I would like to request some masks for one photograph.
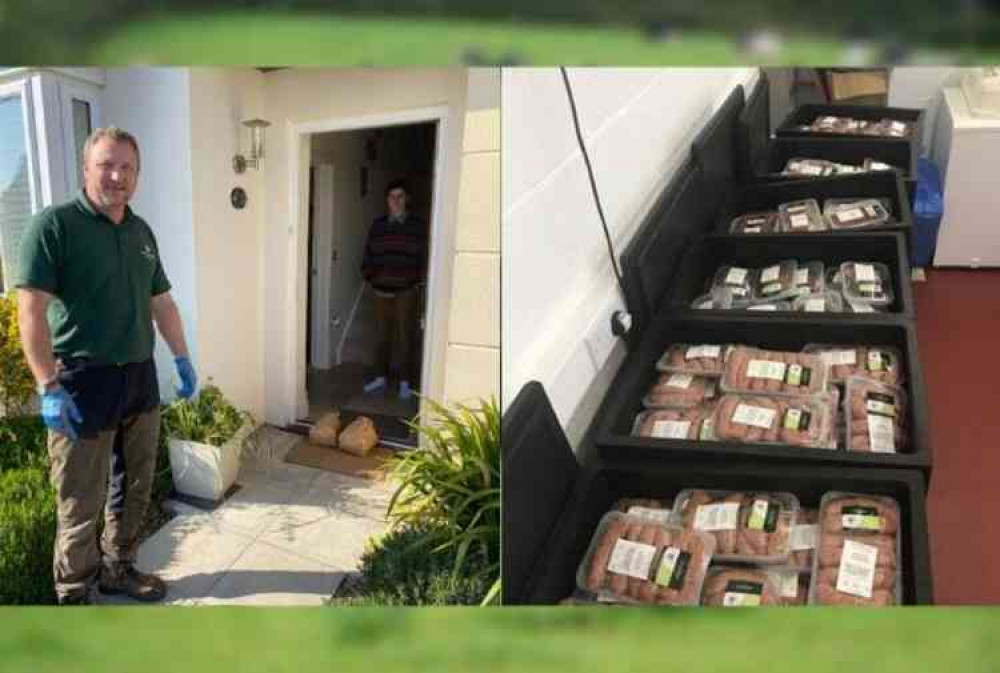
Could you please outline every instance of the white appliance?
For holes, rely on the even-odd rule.
[[[962,88],[969,108],[972,115],[979,118],[995,119],[1000,117],[1000,67],[985,67],[973,69],[962,77]]]
[[[944,88],[944,102],[937,116],[930,157],[940,166],[944,183],[944,213],[934,259],[934,266],[1000,267],[1000,117],[982,118],[973,115],[961,87]]]

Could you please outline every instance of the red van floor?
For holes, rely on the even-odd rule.
[[[993,354],[1000,343],[1000,271],[929,270],[927,282],[914,284],[920,355],[924,371],[934,454],[934,469],[928,503],[935,599],[938,604],[1000,604],[1000,358]]]

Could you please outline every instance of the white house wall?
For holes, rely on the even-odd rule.
[[[518,69],[503,70],[503,175],[502,226],[503,402],[509,404],[525,382],[538,379],[545,385],[561,422],[576,446],[624,356],[623,344],[588,350],[586,336],[607,331],[612,310],[623,305],[613,274],[582,156],[577,145],[567,96],[559,69]],[[655,198],[690,151],[691,141],[736,85],[756,82],[757,69],[620,69],[569,69],[581,125],[616,253],[620,255]]]
[[[262,248],[264,253],[263,274],[264,313],[268,317],[263,326],[267,413],[270,420],[292,420],[282,417],[287,404],[284,382],[289,366],[304,369],[304,347],[287,342],[291,332],[286,320],[305,303],[305,286],[294,296],[290,277],[290,237],[293,231],[289,211],[292,200],[289,190],[289,134],[291,125],[335,119],[348,119],[414,109],[447,106],[449,110],[449,132],[443,143],[443,158],[447,169],[441,180],[441,202],[438,244],[442,260],[450,260],[454,253],[454,238],[466,90],[466,71],[458,68],[430,70],[412,69],[388,69],[326,70],[294,69],[268,73],[263,79],[264,117],[273,123],[268,139],[268,155],[263,173],[267,193]],[[452,286],[452,264],[444,263],[436,270],[440,291],[434,329],[442,338],[433,347],[434,368],[424,391],[439,399],[443,391],[448,328],[448,289]],[[290,365],[286,356],[290,345],[299,353]]]
[[[203,382],[211,378],[234,403],[260,417],[264,414],[264,377],[262,323],[261,223],[265,197],[260,171],[252,169],[238,175],[232,168],[232,158],[237,152],[248,153],[250,136],[241,121],[261,116],[261,72],[248,68],[198,68],[190,70],[191,172],[196,275],[198,280],[196,341],[199,345],[199,373]],[[235,187],[243,187],[248,197],[246,208],[238,210],[231,205],[230,192]]]
[[[190,106],[190,78],[187,70],[176,68],[107,69],[103,106],[103,123],[124,128],[136,136],[141,150],[141,168],[138,187],[132,203],[133,210],[149,223],[157,238],[164,267],[173,286],[172,294],[178,304],[195,361],[201,361],[200,352],[197,293],[199,279],[195,256],[196,243],[193,213],[192,174],[193,160]],[[156,353],[161,395],[171,399],[177,382],[171,355],[162,340],[158,339]]]
[[[500,69],[470,69],[462,157],[451,323],[448,342],[445,396],[447,400],[473,402],[479,398],[498,397],[500,385],[500,125]]]

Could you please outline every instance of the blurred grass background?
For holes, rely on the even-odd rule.
[[[751,669],[776,673],[839,673],[850,670],[902,673],[948,670],[976,673],[996,670],[993,636],[1000,624],[1000,612],[974,609],[912,608],[873,611],[826,609],[717,610],[581,608],[433,609],[347,609],[141,608],[21,608],[0,610],[0,669],[7,673],[118,671],[153,673],[182,670],[187,673],[226,670],[255,673],[313,670],[431,671],[506,671],[528,673],[555,670],[661,672],[665,669],[696,673]]]
[[[100,0],[84,3],[67,0],[0,0],[0,62],[17,65],[235,64],[252,65],[539,65],[748,64],[849,65],[915,63],[985,63],[1000,60],[1000,0],[889,0],[875,5],[857,0],[815,0],[809,3],[775,0],[761,2],[681,0],[515,0],[504,4],[475,0],[235,0]]]

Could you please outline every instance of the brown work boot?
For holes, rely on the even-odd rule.
[[[166,585],[161,579],[154,575],[139,572],[130,562],[103,563],[98,587],[101,593],[110,595],[124,593],[133,599],[145,602],[153,602],[162,600],[166,594]]]
[[[63,606],[88,606],[99,605],[100,602],[92,585],[85,589],[83,593],[70,596],[63,596],[58,599],[58,605]]]

